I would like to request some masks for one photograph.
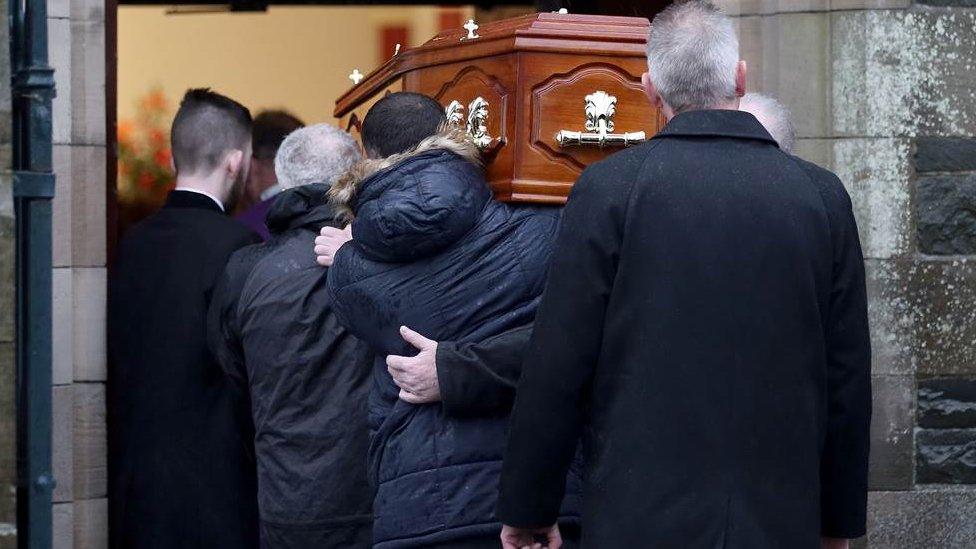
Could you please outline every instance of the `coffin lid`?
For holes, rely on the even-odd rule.
[[[338,98],[334,113],[337,118],[345,115],[369,98],[388,87],[405,73],[422,68],[520,51],[591,54],[613,56],[627,56],[644,55],[650,24],[647,18],[547,13],[538,13],[486,24],[477,30],[479,38],[472,40],[461,39],[467,35],[466,29],[453,29],[438,34],[418,48],[405,49],[369,74],[357,85]]]

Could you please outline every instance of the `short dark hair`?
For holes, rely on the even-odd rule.
[[[367,113],[362,122],[362,143],[368,155],[374,157],[384,157],[410,150],[426,138],[434,135],[446,120],[444,109],[436,100],[422,94],[410,92],[396,92],[388,95],[378,101]]]
[[[258,113],[254,118],[252,134],[253,157],[263,159],[273,159],[284,139],[294,131],[305,126],[304,122],[287,111],[281,110],[266,110]]]
[[[232,150],[244,150],[251,137],[252,118],[248,109],[239,103],[208,88],[189,89],[185,94],[173,122],[171,133],[172,156],[177,173],[195,173],[203,171],[209,172],[217,168],[226,153]]]

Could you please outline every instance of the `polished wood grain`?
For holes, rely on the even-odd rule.
[[[646,69],[646,40],[650,22],[643,18],[540,13],[496,22],[478,29],[479,39],[467,40],[463,28],[440,33],[420,47],[406,50],[384,63],[336,101],[335,115],[354,127],[353,114],[361,121],[366,111],[386,90],[401,89],[430,95],[446,106],[454,99],[466,106],[480,95],[489,102],[488,132],[496,141],[486,162],[486,174],[498,199],[511,201],[545,203],[563,203],[583,168],[619,150],[614,147],[562,147],[554,140],[558,130],[585,131],[584,96],[601,90],[617,97],[614,133],[645,131],[649,138],[664,124],[661,114],[651,106],[642,89],[641,75]]]

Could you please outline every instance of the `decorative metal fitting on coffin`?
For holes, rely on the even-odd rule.
[[[492,139],[488,132],[487,126],[488,110],[489,104],[487,100],[479,96],[469,103],[468,108],[467,125],[466,129],[468,134],[474,143],[480,150],[484,151],[491,145]]]
[[[612,133],[615,128],[613,119],[616,109],[617,98],[603,91],[597,91],[585,97],[585,128],[588,132],[577,132],[566,130],[560,130],[555,137],[556,142],[562,147],[577,145],[595,145],[601,148],[608,146],[627,146],[645,141],[647,136],[644,131],[622,133],[618,134]]]
[[[462,37],[461,40],[471,40],[481,38],[477,33],[477,31],[480,27],[475,21],[474,19],[469,19],[463,26],[464,29],[467,30],[467,35]]]
[[[445,113],[448,124],[449,124],[455,127],[460,127],[464,119],[464,107],[458,100],[452,100],[450,104],[445,109]]]

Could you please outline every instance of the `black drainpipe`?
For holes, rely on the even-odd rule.
[[[52,99],[55,93],[53,71],[48,65],[47,2],[43,0],[10,0],[9,8],[12,109],[13,168],[16,229],[16,366],[17,454],[17,539],[19,549],[49,549],[52,544],[52,495],[54,481],[51,470],[52,414],[51,410],[52,384],[51,340],[52,258],[51,200],[54,195],[54,176],[52,172]]]

